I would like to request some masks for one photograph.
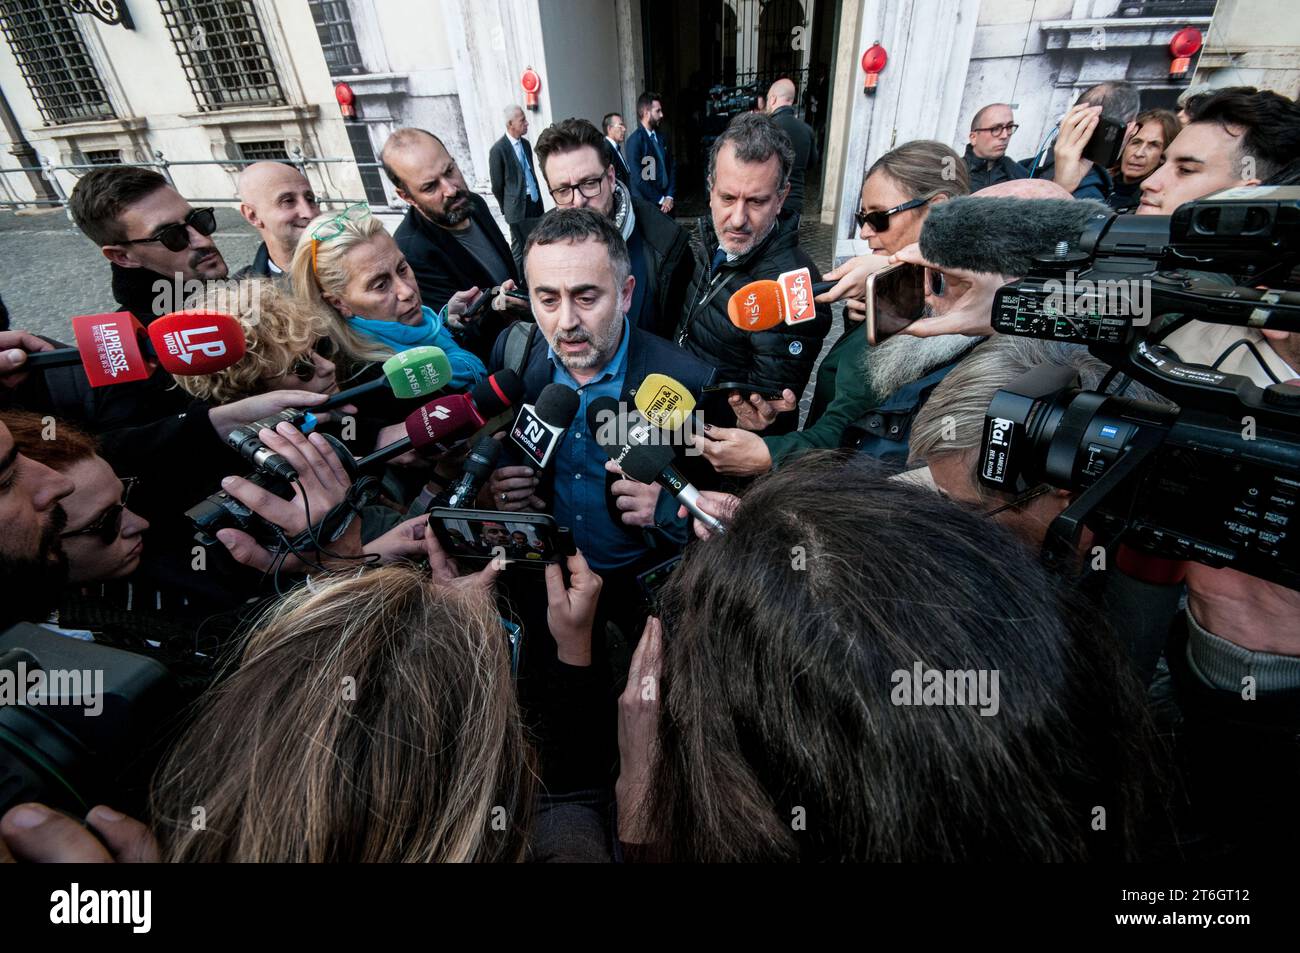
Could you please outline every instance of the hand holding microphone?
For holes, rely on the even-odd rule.
[[[698,508],[711,516],[724,525],[729,524],[734,519],[734,515],[741,502],[740,498],[732,494],[715,491],[700,491],[696,504]],[[693,524],[696,537],[702,541],[711,538],[714,534],[707,524],[697,520]],[[683,519],[687,514],[687,507],[683,505],[679,510],[678,516]]]
[[[53,345],[25,331],[0,331],[0,387],[12,388],[18,386],[25,379],[28,361],[31,354],[54,350]]]

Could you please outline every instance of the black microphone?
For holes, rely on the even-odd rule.
[[[1030,272],[1036,256],[1052,253],[1058,242],[1065,241],[1075,248],[1086,229],[1115,215],[1114,210],[1097,201],[1069,199],[1032,199],[967,196],[932,205],[924,222],[920,238],[920,253],[938,267],[1022,277]]]
[[[567,427],[572,423],[579,409],[580,397],[575,390],[561,383],[551,383],[542,389],[535,405],[523,404],[511,430],[511,439],[524,453],[530,465],[540,470],[547,466]]]
[[[479,491],[494,470],[501,451],[501,444],[493,438],[485,436],[476,444],[464,463],[462,476],[447,492],[444,499],[438,500],[438,505],[454,508],[470,508]]]
[[[699,491],[677,471],[674,465],[676,453],[670,444],[654,442],[653,428],[636,413],[619,415],[619,401],[611,397],[600,397],[589,404],[587,417],[588,429],[601,447],[628,477],[642,483],[656,483],[666,488],[697,519],[716,533],[725,533],[725,525],[698,507]],[[618,428],[610,428],[611,415],[618,418]],[[653,442],[640,442],[646,438]]]

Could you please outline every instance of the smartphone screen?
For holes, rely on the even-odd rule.
[[[544,566],[559,559],[554,537],[555,527],[553,520],[540,522],[511,519],[509,513],[468,510],[435,510],[430,513],[429,522],[445,552],[454,558],[488,561],[500,557],[527,565]]]
[[[1091,136],[1082,153],[1082,157],[1103,168],[1110,168],[1118,161],[1123,145],[1125,126],[1110,119],[1102,118]]]
[[[867,276],[867,323],[866,332],[870,345],[878,344],[922,316],[924,311],[926,267],[901,262]]]

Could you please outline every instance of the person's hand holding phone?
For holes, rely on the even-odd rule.
[[[783,390],[781,400],[770,401],[757,393],[751,393],[747,401],[740,391],[734,391],[728,396],[728,401],[736,416],[739,428],[755,432],[762,431],[771,425],[780,413],[792,411],[798,408],[798,399],[790,388]]]
[[[1067,112],[1060,125],[1060,129],[1054,148],[1054,163],[1053,180],[1069,192],[1073,192],[1094,164],[1083,157],[1083,153],[1101,120],[1103,106],[1078,103]]]
[[[491,559],[480,571],[463,576],[456,562],[445,552],[431,528],[426,528],[423,535],[425,554],[430,566],[431,582],[466,590],[474,590],[490,595],[493,591],[496,580],[504,568],[505,559]]]
[[[747,429],[717,427],[705,424],[702,432],[693,435],[694,445],[719,474],[731,476],[755,476],[769,471],[772,465],[772,459],[764,439]]]
[[[580,550],[566,560],[570,576],[569,585],[565,587],[562,570],[557,562],[545,567],[545,580],[547,592],[547,619],[548,627],[557,645],[557,658],[569,666],[584,667],[591,665],[591,649],[592,631],[603,580],[591,570]]]
[[[823,280],[836,282],[835,286],[815,298],[815,303],[826,304],[843,301],[845,305],[844,315],[846,319],[860,322],[865,320],[867,307],[865,289],[867,276],[888,266],[891,260],[885,256],[870,254],[849,259],[823,276]]]
[[[961,269],[941,269],[921,256],[918,244],[914,243],[900,250],[893,258],[899,261],[924,266],[942,276],[943,294],[935,294],[934,282],[927,279],[925,291],[925,316],[907,325],[899,332],[919,337],[926,337],[947,334],[961,334],[969,336],[987,336],[994,333],[991,320],[994,297],[998,289],[1012,279],[1000,274],[972,272]]]

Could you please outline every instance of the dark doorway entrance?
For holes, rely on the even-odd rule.
[[[773,81],[785,77],[795,82],[799,114],[820,133],[827,117],[835,32],[841,0],[641,0],[646,87],[661,94],[665,117],[664,126],[677,164],[677,216],[702,214],[707,207],[705,184],[708,150],[734,114],[755,109]],[[808,170],[810,197],[820,192],[821,168]]]

